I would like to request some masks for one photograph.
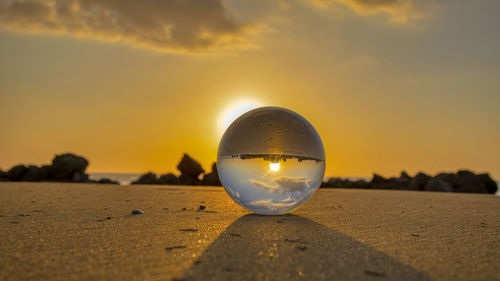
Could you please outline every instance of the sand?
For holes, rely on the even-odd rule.
[[[121,186],[86,184],[44,183],[0,183],[0,280],[355,280],[500,280],[500,197],[492,195],[435,193],[403,191],[322,189],[305,205],[290,215],[280,216],[259,216],[250,214],[231,200],[221,188],[169,186]],[[131,215],[133,209],[141,209],[145,214]],[[206,206],[205,210],[198,210],[200,205]]]

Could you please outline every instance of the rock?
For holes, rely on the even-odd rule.
[[[200,174],[205,173],[200,164],[200,163],[190,157],[185,153],[182,158],[177,167],[181,174],[178,179],[181,185],[201,185],[203,182],[199,180]]]
[[[370,184],[364,180],[360,179],[361,180],[358,180],[353,183],[353,187],[356,188],[370,188]]]
[[[332,178],[329,179],[322,182],[320,187],[323,188],[329,188],[334,187],[330,185]]]
[[[457,188],[459,185],[459,179],[458,175],[451,173],[447,173],[443,172],[436,175],[434,178],[438,178],[443,180],[449,183],[453,188]]]
[[[407,174],[407,172],[403,170],[402,172],[401,170],[400,178],[409,180],[413,179]]]
[[[221,183],[218,174],[217,170],[217,166],[215,162],[212,165],[212,171],[209,173],[204,175],[203,179],[203,183],[204,185],[213,186],[221,186]]]
[[[409,179],[403,178],[398,178],[394,177],[387,179],[375,173],[374,173],[373,177],[370,183],[371,188],[380,189],[406,189],[409,183]]]
[[[406,177],[400,177],[398,178],[391,178],[389,179],[393,184],[396,189],[401,189],[406,190],[408,186],[411,179],[412,178]]]
[[[160,184],[169,185],[179,185],[180,183],[179,178],[173,174],[171,173],[170,173],[162,175],[158,180],[159,185]]]
[[[89,163],[85,158],[72,154],[67,153],[67,154],[56,155],[52,162],[51,179],[57,181],[74,181],[72,180],[80,181],[84,181],[85,177],[85,170]]]
[[[74,172],[71,181],[74,182],[89,182],[89,178],[88,174],[83,173],[79,172]]]
[[[488,193],[488,189],[487,188],[483,182],[480,177],[469,171],[461,170],[463,171],[458,171],[456,176],[458,184],[454,187],[454,191],[456,192],[475,193]]]
[[[425,191],[434,191],[449,192],[453,192],[453,188],[452,185],[442,179],[438,178],[431,178],[426,184],[424,188]]]
[[[7,174],[7,178],[11,181],[20,181],[28,169],[28,168],[23,165],[18,165],[13,167],[5,174]]]
[[[95,183],[104,184],[120,184],[116,181],[115,181],[105,178],[99,180]]]
[[[50,170],[49,166],[35,167],[37,166],[30,165],[27,170],[24,174],[22,178],[22,181],[41,181],[48,180],[49,178]]]
[[[321,187],[345,188],[370,188],[370,183],[367,182],[361,179],[359,180],[353,181],[349,179],[335,178],[331,178],[327,181],[322,183]]]
[[[321,187],[330,187],[328,188],[342,187],[341,179],[339,178],[334,178],[332,177],[326,181],[322,182]]]
[[[8,181],[8,178],[7,173],[1,170],[0,171],[0,181]]]
[[[202,185],[200,184],[204,183],[197,178],[194,178],[186,174],[181,174],[179,177],[179,181],[181,185]]]
[[[494,194],[497,192],[498,188],[497,183],[491,178],[489,174],[485,173],[486,174],[481,174],[477,175],[477,176],[483,184],[485,187],[488,193],[493,194]]]
[[[177,167],[177,168],[182,174],[187,175],[193,178],[198,179],[199,175],[203,173],[204,173],[204,171],[201,166],[200,163],[193,159],[185,153],[182,158]]]
[[[350,183],[345,180],[341,178],[336,178],[334,177],[329,179],[322,185],[325,187],[342,188],[346,188],[350,187]]]
[[[460,170],[457,172],[457,176],[474,176],[476,175],[472,172],[467,170]]]
[[[456,174],[450,173],[440,173],[434,177],[445,181],[450,184],[455,192],[478,193],[489,193],[496,189],[496,183],[487,174],[479,175],[467,170],[459,170]]]
[[[143,211],[138,209],[134,209],[132,212],[132,214],[144,214],[144,212]]]
[[[139,179],[131,183],[132,184],[158,184],[158,180],[156,174],[149,172],[140,177]]]
[[[371,181],[372,185],[373,183],[376,184],[384,183],[388,180],[382,176],[378,174],[374,173]]]
[[[416,176],[409,181],[407,189],[410,190],[423,190],[427,182],[430,178],[431,177],[425,174],[426,173],[419,172]]]
[[[48,180],[50,180],[52,177],[52,165],[42,165],[41,168],[46,170],[48,172],[47,179]]]

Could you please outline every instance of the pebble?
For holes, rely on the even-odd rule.
[[[368,270],[364,270],[364,272],[365,274],[374,276],[381,277],[385,276],[385,273],[381,272],[374,271]]]
[[[135,209],[132,211],[132,214],[143,214],[145,213],[141,210]]]
[[[173,246],[165,248],[167,251],[170,251],[174,249],[179,249],[186,248],[186,245],[180,245],[178,246]]]
[[[186,228],[184,229],[179,229],[180,231],[187,232],[196,232],[199,230],[192,228]]]

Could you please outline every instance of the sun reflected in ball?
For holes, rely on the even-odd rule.
[[[270,163],[269,167],[271,171],[273,171],[274,172],[279,170],[280,168],[280,163]]]

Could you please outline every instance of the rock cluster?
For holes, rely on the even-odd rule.
[[[182,173],[178,177],[171,173],[158,176],[156,174],[149,172],[140,176],[140,178],[131,184],[154,184],[177,185],[201,185],[220,186],[221,184],[218,176],[216,163],[213,163],[211,172],[206,174],[200,163],[185,153],[176,168]]]
[[[203,183],[204,185],[213,186],[220,186],[222,185],[218,175],[217,169],[217,165],[215,162],[213,164],[212,163],[211,172],[204,175],[203,179]]]
[[[497,190],[497,184],[487,173],[477,174],[467,170],[461,170],[455,173],[441,173],[431,176],[421,172],[412,177],[404,171],[397,177],[386,178],[375,173],[370,181],[338,178],[331,178],[322,183],[321,187],[383,189],[404,190],[479,193],[487,193],[494,194]],[[67,154],[56,155],[51,165],[33,166],[17,165],[5,172],[0,170],[0,181],[47,181],[116,184],[119,183],[108,179],[101,179],[97,181],[90,180],[85,171],[89,163],[84,157],[66,153]],[[159,175],[149,172],[140,176],[133,184],[191,185],[222,186],[217,171],[217,164],[213,162],[210,173],[205,172],[199,162],[195,160],[185,153],[177,166],[180,176],[170,173]]]
[[[94,183],[117,184],[117,182],[107,179],[102,179],[98,181],[91,181],[85,171],[89,163],[88,160],[83,157],[68,153],[64,154],[56,155],[51,165],[43,165],[39,167],[32,165],[27,166],[23,165],[16,165],[6,172],[0,171],[0,181],[46,181],[69,182],[90,182]]]
[[[430,176],[421,172],[412,177],[403,171],[399,177],[394,177],[386,178],[378,174],[374,174],[370,182],[362,180],[353,181],[348,179],[336,178],[331,178],[327,181],[323,182],[322,187],[355,188],[389,189],[402,190],[415,190],[430,191],[453,192],[480,193],[487,193],[494,194],[497,190],[497,183],[491,178],[489,174],[476,174],[470,171],[465,170],[461,170],[456,173],[440,173],[434,176]]]

